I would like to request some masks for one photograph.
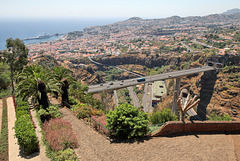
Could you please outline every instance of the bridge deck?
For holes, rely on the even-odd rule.
[[[89,86],[88,94],[89,93],[94,93],[108,90],[112,90],[129,87],[129,86],[133,86],[139,84],[140,84],[162,80],[177,78],[182,77],[193,74],[203,72],[214,70],[216,69],[214,68],[209,66],[206,66],[197,68],[190,69],[177,71],[166,73],[155,75],[149,76],[145,76],[145,81],[141,82],[139,82],[138,83],[137,78],[124,80],[122,81],[112,81],[110,86],[110,82],[99,85],[101,84]]]

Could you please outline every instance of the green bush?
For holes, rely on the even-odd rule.
[[[78,103],[77,105],[71,107],[73,108],[71,109],[76,115],[78,119],[83,119],[87,117],[87,116],[90,117],[91,117],[92,113],[92,109],[86,104],[82,104]]]
[[[139,111],[139,109],[133,106],[126,103],[126,104],[121,105],[118,107],[116,107],[114,111],[110,111],[107,115],[107,127],[110,131],[110,135],[115,138],[124,139],[136,138],[145,136],[149,131],[148,125],[149,121],[149,118],[147,114],[143,112]]]
[[[35,133],[35,130],[33,124],[31,120],[30,115],[22,115],[16,120],[15,125],[15,136],[17,137],[18,141],[18,143],[20,146],[24,151],[27,155],[37,151],[39,150],[38,143],[38,139]]]
[[[52,160],[50,161],[79,161],[79,160],[75,153],[74,154],[74,150],[70,148],[64,150],[56,151],[51,150],[51,149],[47,143],[46,146],[46,156]]]
[[[28,102],[24,101],[18,101],[17,104],[18,107],[23,106],[28,106]]]
[[[29,107],[27,106],[17,106],[16,110],[17,112],[20,111],[29,111]]]
[[[20,98],[16,97],[17,106],[17,108],[15,103],[16,111],[16,116],[17,120],[15,122],[15,135],[18,140],[18,143],[19,145],[27,155],[31,154],[39,150],[38,141],[38,139],[36,135],[34,126],[30,116],[29,111],[28,102],[24,101],[20,101]]]
[[[59,151],[54,154],[54,159],[58,161],[77,161],[79,160],[75,154],[73,149],[67,148],[69,149]]]
[[[83,119],[87,117],[87,116],[90,117],[91,117],[91,109],[87,107],[82,107],[84,108],[81,108],[78,110],[76,115],[78,119]]]
[[[70,96],[69,99],[69,103],[70,105],[74,105],[78,104],[78,101],[74,98]]]
[[[152,124],[159,124],[164,123],[168,121],[172,121],[177,120],[177,116],[174,114],[172,114],[170,109],[166,109],[164,108],[163,110],[159,111],[156,112],[151,115],[150,119]]]
[[[25,110],[19,110],[16,114],[16,115],[17,120],[18,118],[24,115],[29,115],[29,111]]]
[[[5,89],[0,89],[0,99],[2,99],[4,97],[10,96],[11,94],[11,90],[9,89],[3,90]]]
[[[60,118],[61,116],[61,114],[58,106],[57,105],[53,106],[51,106],[53,105],[49,106],[49,108],[45,110],[46,109],[40,108],[41,109],[37,112],[38,116],[42,119],[40,120],[45,120],[47,118],[48,121],[50,118]]]
[[[229,115],[225,114],[223,115],[215,113],[217,112],[212,112],[214,113],[210,114],[209,119],[211,121],[232,121],[232,119]]]

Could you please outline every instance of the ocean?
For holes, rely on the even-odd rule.
[[[0,19],[0,50],[6,49],[5,44],[6,46],[6,39],[10,38],[10,37],[14,39],[16,38],[23,39],[37,36],[46,34],[51,35],[58,33],[59,34],[63,34],[74,31],[82,31],[85,27],[94,26],[104,25],[109,24],[123,20],[124,19],[104,18],[88,18],[82,19],[84,18],[80,19]],[[50,41],[58,38],[60,36],[56,36],[47,39],[29,40],[24,41],[25,45],[32,44],[46,41]]]

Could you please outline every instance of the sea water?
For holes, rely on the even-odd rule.
[[[10,38],[10,37],[14,39],[16,38],[23,39],[27,38],[36,37],[39,35],[43,35],[45,34],[49,35],[53,35],[57,33],[59,34],[63,34],[74,31],[81,31],[86,27],[104,25],[113,23],[122,20],[118,18],[82,18],[80,19],[0,19],[0,50],[6,49],[6,39]],[[25,45],[26,44],[32,44],[46,41],[50,41],[58,38],[61,36],[55,36],[46,39],[24,40]]]

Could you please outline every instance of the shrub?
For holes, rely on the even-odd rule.
[[[83,108],[78,108],[77,113],[76,115],[78,119],[83,119],[87,117],[87,116],[90,117],[91,117],[91,109],[88,107],[81,107]]]
[[[53,118],[60,118],[61,117],[61,113],[58,106],[56,105],[53,106],[52,104],[50,107],[49,105],[48,111],[52,119]]]
[[[150,118],[152,124],[159,124],[164,123],[168,121],[172,121],[177,120],[177,116],[174,114],[172,114],[170,109],[164,109],[166,108],[162,109],[161,111],[158,111],[152,114]]]
[[[95,129],[101,133],[106,134],[108,133],[108,130],[105,128],[107,123],[106,122],[106,116],[104,115],[100,116],[92,116],[91,118],[96,121],[95,123],[93,120],[93,128]],[[103,125],[105,127],[100,126]],[[97,121],[99,123],[96,123]],[[99,125],[100,123],[101,125]]]
[[[0,99],[2,99],[4,97],[10,96],[11,94],[11,90],[9,89],[3,90],[5,89],[1,89],[0,92]],[[1,77],[0,80],[1,82]]]
[[[54,154],[54,160],[61,161],[67,161],[65,160],[70,161],[77,161],[79,160],[72,149],[68,148],[69,149],[59,151]]]
[[[50,158],[51,161],[79,161],[78,157],[75,155],[77,154],[75,154],[73,149],[69,148],[65,150],[56,151],[52,151],[49,147],[48,143],[46,146],[46,155],[49,159]]]
[[[99,116],[103,114],[103,112],[101,110],[93,109],[87,105],[86,104],[82,104],[78,103],[77,105],[73,106],[71,110],[75,113],[78,119],[83,119],[87,117],[90,117],[94,115],[95,116]]]
[[[78,101],[74,98],[70,96],[69,99],[69,103],[70,105],[74,105],[78,104]]]
[[[17,104],[19,106],[28,106],[28,102],[24,101],[18,101]]]
[[[59,108],[56,104],[55,106],[49,106],[49,108],[45,110],[46,109],[40,108],[40,109],[37,113],[43,123],[45,120],[50,120],[52,118],[60,118],[61,116],[61,112],[60,114]]]
[[[23,111],[29,111],[29,107],[27,106],[18,106],[16,109],[17,113],[19,111],[25,110]]]
[[[29,115],[29,112],[25,110],[21,110],[16,113],[16,117],[17,119],[22,116],[25,115]]]
[[[212,112],[214,113],[210,114],[209,119],[211,121],[232,121],[232,119],[229,115],[225,114],[223,115],[215,113],[217,112]]]
[[[18,141],[18,143],[25,153],[28,155],[39,150],[38,143],[38,139],[36,135],[34,126],[32,120],[31,122],[31,117],[29,113],[29,111],[28,102],[24,101],[18,101],[16,106],[16,101],[15,103],[16,111],[16,117],[17,119],[15,123],[15,136],[17,137]],[[18,97],[17,100],[20,100]],[[15,99],[13,100],[15,101]],[[18,104],[18,108],[17,106]]]
[[[63,119],[59,118],[54,118],[56,119],[52,119],[48,122],[46,121],[43,125],[44,134],[45,138],[49,145],[51,149],[55,151],[64,150],[68,148],[73,148],[77,147],[77,139],[76,135],[73,131],[72,128],[71,123]]]
[[[35,131],[33,123],[32,123],[30,115],[22,115],[16,120],[15,125],[15,136],[17,137],[18,141],[18,143],[20,146],[24,151],[27,155],[37,151],[39,150],[38,143],[38,139],[35,133]]]
[[[94,116],[101,116],[105,113],[101,110],[94,109],[92,110],[91,111],[91,115]]]
[[[147,134],[148,130],[149,132],[148,125],[149,119],[148,115],[142,112],[137,108],[133,106],[126,103],[126,104],[121,105],[118,107],[116,107],[114,111],[110,111],[107,115],[107,127],[110,131],[110,135],[115,138],[124,139],[129,138],[127,139],[133,138],[142,137]]]

